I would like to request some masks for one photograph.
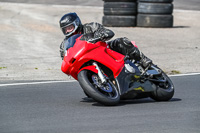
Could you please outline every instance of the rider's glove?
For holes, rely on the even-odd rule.
[[[94,37],[95,38],[100,38],[100,40],[104,42],[108,39],[109,35],[109,31],[104,29],[99,29],[99,30],[95,32]]]
[[[94,43],[95,43],[101,40],[101,38],[90,38],[92,39],[88,39],[87,42]]]

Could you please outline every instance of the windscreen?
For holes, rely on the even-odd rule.
[[[64,46],[65,50],[67,50],[71,47],[73,47],[75,43],[77,38],[81,36],[81,34],[77,34],[75,35],[74,35],[69,38],[64,42]]]

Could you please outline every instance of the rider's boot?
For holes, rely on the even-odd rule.
[[[133,59],[137,61],[141,61],[140,62],[145,69],[150,63],[151,65],[152,61],[153,60],[151,60],[144,55],[144,54],[140,52],[138,48],[134,46],[128,38],[124,37],[125,38],[118,38],[112,41],[108,42],[108,44],[112,50],[114,50],[126,56],[127,58],[127,54],[130,58],[131,59]]]
[[[141,55],[141,60],[140,61],[143,67],[145,68],[149,66],[151,63],[152,65],[152,60],[147,57],[142,53],[141,53],[140,57]]]
[[[134,47],[134,46],[129,39],[125,38],[123,38],[123,41],[127,48],[127,52],[130,58],[140,62],[143,67],[146,68],[148,66],[150,65],[148,64],[152,64],[152,60],[147,57],[141,52],[140,52],[138,48]]]

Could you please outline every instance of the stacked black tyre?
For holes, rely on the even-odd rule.
[[[172,5],[173,0],[138,0],[138,4],[137,13],[138,11],[137,20],[137,26],[142,27],[149,27],[162,28],[173,27],[173,17],[172,12],[173,14],[173,3]]]
[[[104,15],[102,19],[102,22],[104,26],[111,27],[132,27],[136,26],[136,22],[137,6],[136,0],[104,0]]]

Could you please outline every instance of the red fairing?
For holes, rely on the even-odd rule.
[[[63,60],[61,67],[62,72],[63,72],[67,74],[68,68],[69,65],[68,65],[66,61]]]
[[[80,69],[78,73],[83,70],[89,70],[95,72],[93,73],[98,73],[98,71],[94,65],[90,66],[83,67],[82,69]]]
[[[85,66],[86,63],[90,61],[95,61],[100,63],[109,68],[113,73],[114,77],[117,77],[123,68],[124,66],[124,55],[123,55],[112,50],[108,48],[107,49],[107,44],[104,42],[98,42],[94,44],[86,42],[87,41],[80,40],[81,37],[80,37],[78,38],[77,38],[75,43],[73,47],[69,48],[66,52],[64,59],[62,63],[61,70],[68,75],[70,75],[74,78],[77,79],[77,76],[80,71],[84,69],[90,70],[96,73],[98,72],[94,65],[89,66]]]

